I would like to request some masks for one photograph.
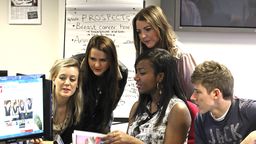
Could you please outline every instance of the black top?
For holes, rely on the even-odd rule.
[[[106,133],[110,131],[110,128],[113,116],[113,112],[108,122],[109,123],[103,123],[101,119],[97,118],[101,116],[99,116],[94,112],[99,111],[99,107],[97,107],[98,103],[97,105],[98,102],[102,103],[102,101],[98,99],[102,98],[101,97],[100,95],[105,93],[104,92],[99,85],[95,90],[98,92],[94,92],[98,95],[95,95],[96,99],[96,104],[92,104],[96,106],[93,110],[95,110],[94,111],[90,117],[89,119],[87,115],[86,118],[82,118],[80,125],[80,126],[77,127],[77,129],[88,131],[103,133]],[[128,71],[127,67],[122,63],[119,61],[118,63],[120,72],[121,72],[122,77],[123,78],[118,81],[118,85],[119,89],[118,96],[114,103],[113,104],[112,110],[114,110],[116,107],[123,93],[126,83],[127,83]],[[72,57],[78,60],[80,64],[81,64],[85,56],[85,55],[83,52],[82,54],[78,54],[73,56]],[[84,115],[83,117],[85,117]],[[105,129],[102,129],[103,128]]]
[[[204,114],[198,114],[195,121],[195,143],[198,144],[207,144],[205,143],[212,144],[239,144],[248,134],[254,130],[256,130],[256,110],[255,112],[256,106],[256,100],[234,99],[232,104],[227,114],[223,120],[219,121],[214,120],[209,112],[208,112]]]
[[[123,93],[125,86],[127,82],[128,72],[128,68],[120,61],[118,61],[119,67],[122,77],[123,78],[119,80],[119,88],[120,92],[118,96],[119,99],[118,100],[114,105],[115,106],[114,109],[117,106],[118,102],[120,99]],[[72,58],[74,58],[78,60],[79,64],[81,64],[85,56],[85,54],[83,53],[75,55],[72,56]]]

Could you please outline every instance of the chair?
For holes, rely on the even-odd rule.
[[[187,105],[191,115],[191,125],[188,137],[188,144],[195,144],[195,138],[194,121],[196,116],[199,111],[198,107],[193,103],[191,101],[187,101]]]

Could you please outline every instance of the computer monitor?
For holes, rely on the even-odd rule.
[[[6,70],[0,70],[0,77],[3,76],[8,76],[8,71]]]
[[[4,141],[8,143],[20,141],[33,138],[39,138],[43,137],[50,138],[52,133],[51,112],[51,82],[45,79],[45,75],[41,75],[35,74],[37,75],[12,76],[0,77],[0,126],[2,130],[0,132],[0,141]]]
[[[20,73],[16,73],[16,76],[28,75],[26,74]]]

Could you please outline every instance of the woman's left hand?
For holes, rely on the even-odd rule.
[[[131,144],[131,142],[134,137],[130,136],[127,134],[123,132],[119,131],[114,131],[109,133],[104,137],[102,139],[104,142],[104,144]]]

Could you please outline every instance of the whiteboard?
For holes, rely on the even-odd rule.
[[[99,10],[105,9],[106,10],[126,10],[126,9],[130,10],[131,8],[134,9],[141,9],[143,6],[143,0],[66,0],[66,8],[80,8],[88,10],[88,9]]]
[[[65,57],[69,57],[73,55],[78,53],[85,52],[88,42],[91,37],[95,35],[103,35],[107,36],[113,40],[116,46],[119,58],[119,59],[125,63],[129,62],[126,57],[127,55],[131,56],[135,56],[135,50],[133,42],[132,20],[137,11],[91,11],[73,10],[71,11],[67,11],[66,15],[65,48]],[[132,64],[135,62],[130,60]]]
[[[97,35],[103,35],[107,36],[113,40],[115,44],[117,49],[118,59],[127,67],[129,72],[126,86],[123,94],[114,113],[114,118],[128,118],[130,110],[133,104],[138,98],[138,94],[135,81],[133,80],[135,73],[134,69],[135,55],[135,49],[133,41],[133,34],[132,19],[136,14],[143,6],[143,1],[136,0],[136,3],[132,2],[130,5],[124,2],[116,3],[112,4],[111,1],[107,1],[107,3],[101,0],[101,4],[96,0],[92,2],[88,2],[75,0],[68,1],[66,6],[65,27],[64,57],[70,57],[73,55],[80,53],[85,53],[86,48],[88,42],[92,36]],[[109,5],[110,3],[111,7]]]

